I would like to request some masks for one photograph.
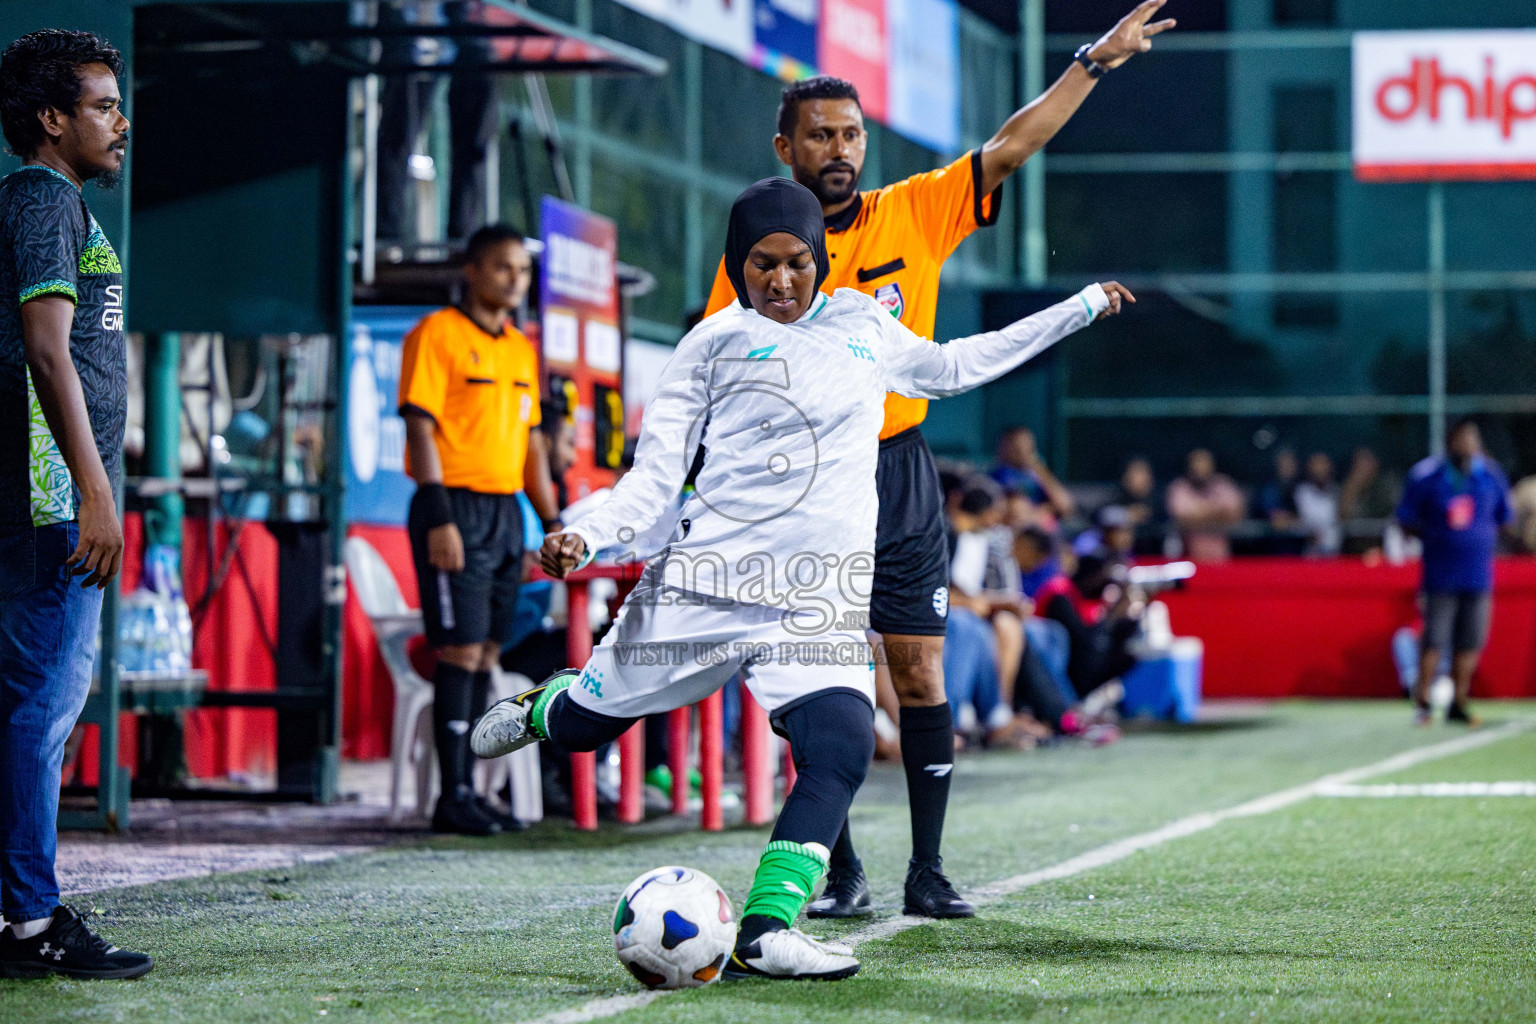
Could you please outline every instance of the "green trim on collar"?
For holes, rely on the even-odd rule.
[[[825,293],[818,292],[818,296],[821,301],[805,320],[807,322],[814,320],[825,307],[829,300]]]

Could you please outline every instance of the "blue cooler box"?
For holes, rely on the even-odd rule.
[[[1120,679],[1125,690],[1120,712],[1128,718],[1147,717],[1192,723],[1197,716],[1201,698],[1203,663],[1203,644],[1198,638],[1175,638],[1167,650],[1144,660]]]

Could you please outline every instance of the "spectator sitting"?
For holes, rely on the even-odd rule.
[[[991,478],[1007,491],[1016,491],[1027,497],[1034,505],[1046,508],[1058,519],[1068,519],[1075,510],[1075,503],[1069,492],[1051,472],[1040,457],[1034,433],[1028,427],[1016,426],[1005,430],[1000,436],[996,445],[997,461],[990,473]]]
[[[1516,524],[1515,528],[1522,550],[1529,553],[1536,553],[1536,474],[1522,479],[1513,487],[1512,502]]]
[[[1299,519],[1295,496],[1299,474],[1299,462],[1294,452],[1288,448],[1280,448],[1275,455],[1275,476],[1261,487],[1254,502],[1253,514],[1255,518],[1267,522],[1273,529],[1287,531],[1295,529]]]
[[[1061,560],[1056,553],[1054,539],[1049,532],[1038,526],[1031,526],[1016,532],[1013,545],[1013,556],[1021,574],[1020,588],[1024,595],[1032,600],[1036,599],[1042,586],[1063,573]]]
[[[1339,516],[1342,523],[1355,525],[1347,531],[1342,549],[1345,553],[1378,557],[1383,547],[1385,522],[1392,519],[1398,497],[1402,489],[1402,480],[1398,474],[1383,471],[1378,458],[1372,449],[1363,446],[1355,449],[1349,470],[1340,488],[1339,501]],[[1372,525],[1366,530],[1362,521]]]
[[[1158,554],[1162,552],[1168,518],[1156,493],[1155,477],[1150,463],[1146,458],[1138,456],[1131,459],[1124,466],[1116,494],[1108,504],[1124,508],[1135,536],[1134,550],[1140,554]]]
[[[1186,474],[1169,485],[1166,499],[1169,514],[1182,531],[1186,558],[1198,562],[1222,562],[1230,558],[1229,528],[1242,520],[1244,509],[1243,495],[1230,478],[1217,472],[1214,456],[1208,449],[1192,450],[1188,457]]]
[[[1036,524],[1054,528],[1055,519],[1048,509],[1038,505],[1023,492],[1005,489],[1005,510],[1002,523],[1010,533]]]
[[[1341,544],[1341,533],[1339,525],[1339,489],[1333,478],[1333,466],[1331,458],[1323,452],[1314,452],[1307,459],[1305,479],[1296,486],[1294,498],[1300,524],[1309,536],[1307,550],[1309,554],[1333,555],[1339,551]]]
[[[944,663],[946,693],[958,722],[963,706],[970,704],[990,746],[1022,746],[1033,742],[1027,721],[1013,716],[1012,689],[1024,648],[1022,620],[1030,611],[1019,590],[1018,570],[1005,543],[1000,545],[995,534],[1004,512],[1001,489],[988,478],[977,476],[967,481],[950,503],[948,521],[951,537],[951,569]]]
[[[1095,526],[1085,531],[1076,538],[1073,545],[1075,552],[1079,555],[1099,553],[1111,561],[1127,567],[1135,564],[1134,544],[1135,538],[1128,511],[1122,506],[1108,505],[1099,509],[1094,518]]]
[[[1111,724],[1099,721],[1084,710],[1068,673],[1071,643],[1069,631],[1060,622],[1035,614],[1024,621],[1026,644],[1014,688],[1014,707],[1016,712],[1030,711],[1034,717],[1062,735],[1081,737],[1096,745],[1111,742],[1119,738],[1119,731]],[[1060,560],[1055,556],[1053,538],[1041,528],[1033,527],[1019,532],[1015,537],[1013,550],[1026,586],[1035,580],[1040,584],[1061,577]]]
[[[1071,642],[1067,672],[1077,695],[1083,699],[1135,666],[1137,659],[1128,648],[1139,629],[1139,620],[1133,613],[1128,589],[1114,583],[1115,565],[1099,554],[1079,557],[1077,569],[1072,579],[1060,575],[1042,586],[1036,597],[1036,613],[1058,622],[1066,628]]]

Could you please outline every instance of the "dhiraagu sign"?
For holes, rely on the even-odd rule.
[[[1536,30],[1442,31],[1364,32],[1353,36],[1353,161],[1357,179],[1375,182],[1536,179]]]

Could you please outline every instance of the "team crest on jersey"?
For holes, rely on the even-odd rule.
[[[904,298],[899,283],[893,282],[877,289],[873,295],[881,307],[899,320],[904,313]]]

